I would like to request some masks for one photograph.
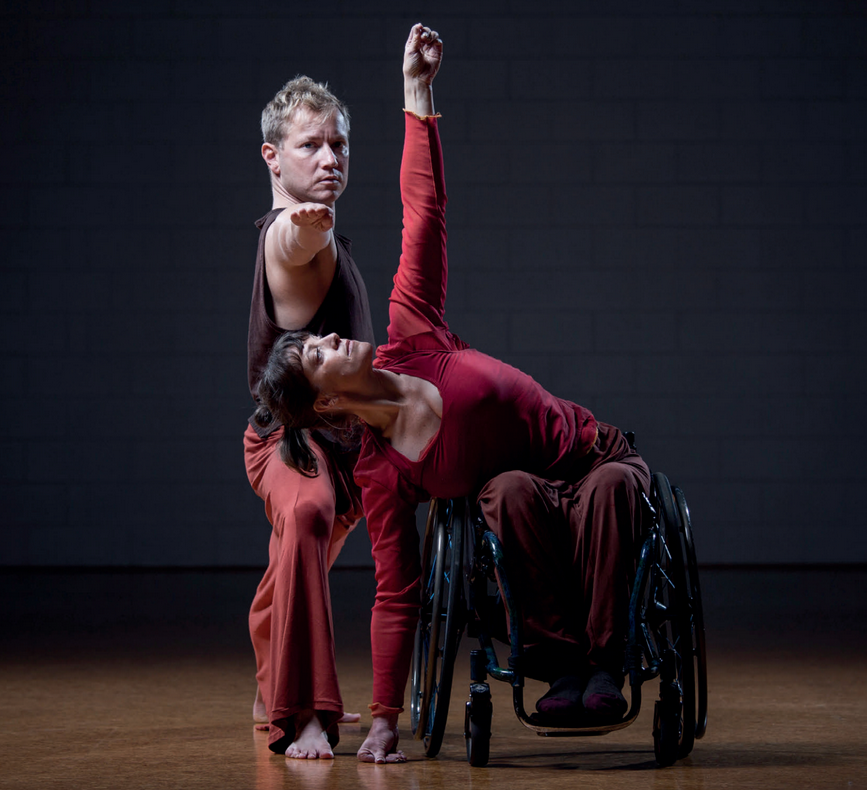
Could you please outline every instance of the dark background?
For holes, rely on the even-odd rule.
[[[377,338],[384,341],[387,294],[399,251],[400,208],[397,177],[402,135],[402,47],[412,22],[435,26],[445,40],[445,62],[435,87],[450,191],[450,326],[471,343],[526,370],[555,393],[588,405],[601,419],[635,431],[645,459],[685,488],[694,515],[700,560],[706,563],[864,563],[867,557],[864,529],[865,260],[867,252],[867,4],[836,0],[641,0],[501,2],[246,2],[30,0],[0,10],[2,421],[0,432],[0,564],[8,566],[248,566],[265,564],[269,525],[245,477],[240,440],[251,405],[246,388],[246,333],[257,218],[270,208],[268,178],[260,156],[259,113],[283,82],[300,72],[329,83],[353,113],[350,187],[338,205],[338,229],[351,237],[371,294]],[[362,529],[344,552],[343,565],[370,562]]]

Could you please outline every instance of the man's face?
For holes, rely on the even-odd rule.
[[[273,174],[289,197],[299,202],[312,202],[331,206],[344,190],[348,179],[349,145],[347,124],[342,114],[337,109],[325,115],[315,113],[302,105],[296,110],[291,119],[288,131],[279,148],[274,149],[271,158],[265,157]]]

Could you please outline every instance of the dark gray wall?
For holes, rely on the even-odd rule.
[[[2,390],[0,562],[5,565],[243,565],[263,562],[269,531],[259,500],[248,490],[240,440],[250,406],[245,381],[245,338],[256,219],[271,206],[266,171],[259,157],[258,114],[283,81],[302,71],[327,82],[350,104],[353,116],[351,186],[339,203],[338,228],[352,237],[372,295],[378,338],[383,340],[387,292],[399,249],[398,165],[402,130],[400,57],[410,23],[422,20],[441,31],[447,55],[437,86],[450,196],[450,319],[453,329],[478,346],[525,369],[556,393],[589,405],[601,419],[635,430],[644,455],[686,489],[697,524],[700,558],[707,562],[867,562],[863,512],[864,291],[867,250],[867,22],[864,2],[777,0],[411,3],[395,15],[392,2],[275,3],[183,0],[42,2],[8,3],[0,18],[2,173]],[[362,535],[350,542],[345,563],[366,561]]]

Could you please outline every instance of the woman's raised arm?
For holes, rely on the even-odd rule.
[[[442,42],[437,32],[417,23],[411,30],[405,46],[403,69],[404,79],[405,109],[421,116],[431,116],[435,114],[433,102],[432,83],[439,69],[442,58]]]
[[[445,326],[444,316],[447,276],[445,212],[446,198],[442,155],[433,103],[432,82],[438,71],[442,56],[442,43],[435,31],[416,24],[412,29],[406,44],[403,64],[406,119],[406,132],[400,178],[403,207],[402,253],[390,300],[388,338],[392,343],[412,335]]]

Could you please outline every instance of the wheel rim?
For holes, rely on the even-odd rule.
[[[433,624],[434,599],[436,595],[435,580],[441,576],[443,558],[441,549],[441,540],[437,540],[441,533],[440,525],[445,516],[444,501],[433,499],[428,514],[422,556],[422,582],[420,614],[415,636],[411,672],[411,692],[410,709],[412,730],[415,738],[420,740],[425,737],[427,729],[426,722],[431,701],[428,680],[429,647],[432,639],[431,629],[438,626]]]
[[[692,598],[687,568],[688,561],[680,514],[668,478],[658,473],[653,476],[660,530],[656,562],[654,566],[655,582],[652,586],[655,596],[652,607],[656,614],[656,632],[659,642],[657,646],[660,656],[666,656],[666,666],[661,674],[659,711],[660,723],[654,730],[660,741],[657,746],[661,763],[666,764],[691,752],[696,732],[696,676],[693,645],[694,621],[691,602]]]
[[[416,739],[423,740],[427,757],[433,757],[438,753],[446,726],[455,657],[464,622],[462,573],[463,567],[463,532],[465,521],[465,507],[462,501],[447,503],[439,499],[429,512],[423,556],[423,580],[420,618],[415,637],[412,671],[411,717]]]
[[[696,557],[690,513],[685,497],[681,489],[675,487],[673,491],[678,509],[685,553],[685,566],[690,596],[690,607],[693,655],[695,666],[695,678],[697,690],[695,738],[701,738],[705,733],[707,725],[707,687],[706,644],[704,619],[698,568]]]

